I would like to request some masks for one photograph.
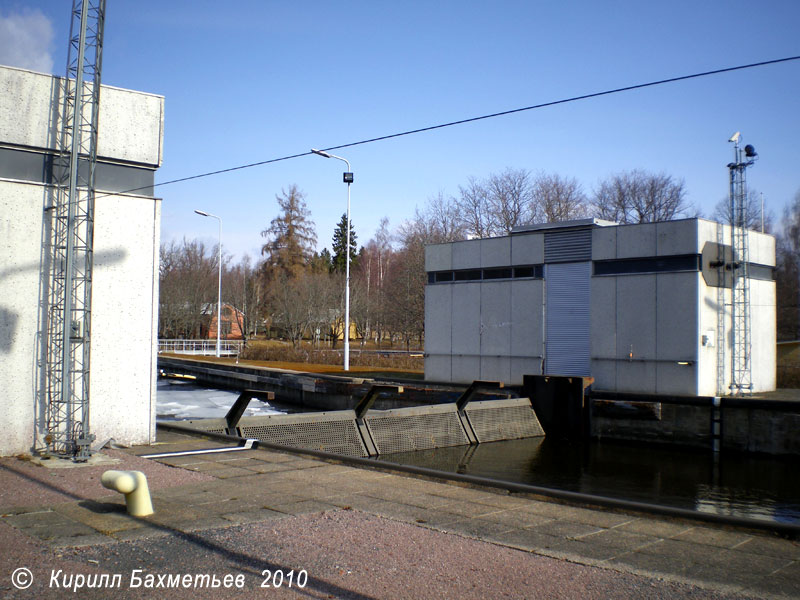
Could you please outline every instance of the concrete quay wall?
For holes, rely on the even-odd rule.
[[[697,404],[677,404],[669,402],[640,402],[599,400],[592,403],[591,436],[598,439],[609,439],[642,442],[671,443],[700,448],[712,449],[716,438],[721,450],[761,453],[775,455],[800,455],[800,440],[796,433],[800,427],[800,401],[774,401],[759,399],[722,398],[716,417],[719,425],[715,436],[715,409],[711,404],[699,405],[703,398],[696,398]]]
[[[316,410],[351,410],[373,385],[386,382],[365,378],[318,374],[312,373],[171,357],[158,356],[158,370],[163,373],[185,374],[195,377],[198,382],[205,385],[236,390],[255,389],[274,392],[278,402]],[[373,406],[377,409],[387,409],[452,402],[456,400],[463,390],[463,386],[435,386],[421,383],[417,385],[403,383],[403,394],[389,396],[382,394]]]

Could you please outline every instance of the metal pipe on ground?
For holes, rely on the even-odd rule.
[[[103,473],[101,477],[101,483],[105,488],[122,493],[125,497],[127,511],[130,515],[141,517],[152,515],[154,511],[146,477],[141,471],[128,471],[110,470]]]

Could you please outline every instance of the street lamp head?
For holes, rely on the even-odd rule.
[[[327,158],[333,158],[329,153],[316,149],[312,148],[311,151],[313,153],[321,156]]]
[[[210,216],[209,214],[203,211],[195,209],[194,212],[199,215],[207,217]]]

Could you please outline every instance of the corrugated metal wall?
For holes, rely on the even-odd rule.
[[[544,242],[544,255],[545,263],[591,261],[592,257],[592,229],[586,228],[582,229],[553,232],[546,232]]]
[[[547,264],[545,270],[546,302],[546,333],[545,374],[590,376],[590,298],[591,262],[579,263],[567,263]]]

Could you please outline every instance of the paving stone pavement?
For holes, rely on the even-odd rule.
[[[170,467],[164,486],[151,491],[156,514],[143,519],[126,515],[123,496],[102,491],[95,497],[37,505],[34,497],[25,506],[0,506],[1,523],[34,540],[62,550],[93,549],[124,541],[132,542],[277,521],[293,516],[322,513],[365,514],[435,531],[484,541],[493,545],[577,564],[692,586],[715,592],[761,598],[800,598],[800,543],[764,533],[657,517],[576,506],[515,494],[436,481],[374,469],[355,467],[296,454],[259,449],[236,452],[159,458],[157,462]],[[179,433],[159,431],[159,446],[126,449],[131,460],[142,462],[141,454],[219,447],[223,444]],[[202,474],[201,479],[169,486],[169,472]],[[15,485],[9,478],[21,476],[12,468],[0,470],[0,485]],[[20,592],[0,585],[0,591]]]

